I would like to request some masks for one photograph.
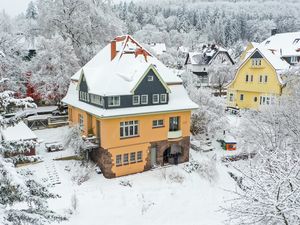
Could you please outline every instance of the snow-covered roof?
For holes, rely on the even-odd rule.
[[[22,121],[21,121],[14,126],[10,126],[5,128],[1,128],[0,130],[1,134],[3,140],[8,141],[30,140],[37,139],[37,137],[31,129]]]
[[[268,49],[265,48],[261,45],[258,46],[248,51],[245,58],[243,62],[247,61],[253,54],[254,52],[259,51],[265,58],[274,68],[277,72],[284,71],[288,69],[289,69],[290,65],[283,59],[278,55],[273,53],[273,52]]]
[[[236,143],[236,141],[234,137],[230,135],[226,135],[224,139],[225,143]]]
[[[207,45],[209,46],[203,45],[203,47],[201,51],[195,52],[189,52],[186,61],[185,65],[186,64],[188,63],[188,59],[190,59],[190,63],[193,65],[206,65],[211,64],[214,59],[218,54],[219,53],[226,53],[233,64],[233,61],[230,56],[230,55],[227,50],[219,46],[215,45]]]
[[[19,45],[20,45],[22,49],[27,51],[32,50],[36,50],[37,43],[35,42],[37,42],[36,38],[32,37],[27,37],[23,34],[18,34],[18,40],[17,40]]]
[[[63,100],[65,103],[81,109],[100,117],[110,117],[124,115],[162,112],[166,111],[189,110],[198,108],[198,106],[190,100],[182,84],[182,80],[177,75],[174,71],[168,68],[139,44],[129,36],[125,36],[115,38],[117,52],[115,57],[111,58],[112,48],[111,43],[105,47],[73,76],[67,94]],[[164,105],[146,106],[133,107],[118,109],[103,109],[78,100],[78,87],[80,79],[84,75],[88,88],[89,93],[103,96],[126,95],[132,95],[135,88],[149,69],[153,70],[169,92],[169,103]]]
[[[156,58],[147,52],[147,56],[140,54],[134,54],[137,50],[141,49],[145,50],[134,40],[130,36],[126,36],[125,40],[117,42],[117,54],[112,61],[111,58],[111,44],[109,44],[105,47],[93,58],[74,75],[72,76],[72,80],[78,81],[83,71],[89,89],[89,93],[105,96],[112,95],[130,95],[133,88],[151,65],[156,70],[166,84],[178,83],[182,83],[182,80],[178,77],[168,68]]]
[[[166,53],[166,47],[165,43],[152,43],[150,44],[149,45],[151,49],[152,49],[155,54],[160,55],[164,53],[165,51]]]
[[[198,105],[191,101],[186,91],[183,86],[179,84],[177,85],[170,85],[169,87],[171,91],[169,95],[169,100],[168,104],[160,105],[143,106],[126,108],[106,109],[100,108],[78,100],[78,90],[76,89],[77,83],[72,82],[69,87],[68,92],[66,96],[62,101],[82,110],[86,111],[96,116],[105,118],[106,117],[113,117],[130,115],[147,114],[151,113],[168,112],[176,111],[181,110],[186,110],[197,109]]]
[[[279,55],[282,56],[300,56],[300,32],[291,32],[287,33],[280,33],[273,35],[261,43],[260,46],[262,46],[273,51],[274,53]]]
[[[184,53],[188,53],[189,51],[189,47],[183,46],[181,46],[177,49],[180,51]]]

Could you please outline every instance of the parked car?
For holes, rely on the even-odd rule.
[[[61,102],[59,104],[58,102],[57,109],[53,111],[52,110],[52,115],[55,116],[60,116],[67,115],[68,113],[68,106],[65,104]]]
[[[57,110],[52,111],[52,114],[51,112],[52,116],[61,116],[68,115],[68,111],[66,110],[62,110],[61,112],[58,108]]]

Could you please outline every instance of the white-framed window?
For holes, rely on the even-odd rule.
[[[161,93],[160,98],[161,103],[167,103],[167,94],[162,94]]]
[[[292,56],[291,59],[291,63],[298,63],[298,60],[296,56]]]
[[[148,104],[148,95],[141,95],[141,104]]]
[[[264,83],[267,83],[268,81],[268,76],[266,74],[264,77]]]
[[[153,94],[152,99],[153,104],[158,104],[159,102],[159,94]]]
[[[129,155],[130,154],[126,153],[124,154],[123,155],[123,164],[128,164],[129,162]]]
[[[85,101],[89,101],[89,94],[87,92],[79,91],[79,99]]]
[[[133,98],[133,105],[139,105],[140,103],[140,96],[138,95],[134,95]]]
[[[274,99],[272,98],[274,97],[266,96],[260,96],[260,105],[268,105],[272,104]]]
[[[229,101],[232,102],[233,102],[234,98],[234,94],[232,93],[230,93],[229,96]]]
[[[102,106],[104,105],[103,98],[102,96],[91,94],[90,98],[91,102],[92,103],[97,105]]]
[[[121,122],[120,125],[120,137],[122,138],[138,136],[139,132],[139,123],[136,119],[135,121],[129,121]]]
[[[240,101],[243,101],[244,99],[244,94],[240,94]]]
[[[122,165],[122,155],[116,155],[116,166],[118,166]]]
[[[120,106],[120,96],[111,96],[109,97],[108,98],[108,105],[109,107],[113,107]]]
[[[152,127],[154,128],[163,127],[164,125],[164,120],[162,119],[158,119],[160,120],[153,120],[152,123]]]
[[[148,76],[148,81],[153,81],[154,79],[155,78],[151,75]]]
[[[80,130],[83,130],[84,128],[84,118],[82,114],[79,114],[79,126]]]
[[[138,151],[137,154],[137,162],[141,162],[142,160],[142,151]]]
[[[131,152],[130,155],[130,163],[132,163],[136,162],[136,152]]]
[[[255,67],[260,67],[261,65],[261,59],[257,58],[253,58],[252,61],[252,66]]]

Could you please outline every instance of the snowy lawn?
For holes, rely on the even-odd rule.
[[[80,185],[77,184],[78,176],[85,173],[86,169],[79,166],[79,162],[73,161],[54,161],[51,159],[64,155],[70,155],[70,149],[63,152],[46,153],[42,144],[39,149],[40,154],[46,159],[42,163],[29,166],[22,168],[31,169],[42,182],[55,183],[59,183],[50,188],[53,192],[60,194],[61,198],[50,201],[50,207],[61,213],[67,214],[71,217],[68,221],[61,223],[64,225],[80,225],[85,224],[89,225],[110,224],[189,224],[212,225],[222,224],[227,217],[219,211],[220,206],[224,206],[226,199],[230,198],[230,194],[226,190],[232,190],[235,186],[234,182],[227,172],[226,167],[217,162],[217,171],[218,175],[214,181],[210,182],[202,177],[196,172],[188,173],[183,169],[184,165],[172,166],[165,168],[158,168],[152,171],[142,173],[114,179],[107,179],[100,175],[95,173],[92,167],[89,171],[89,179]],[[51,141],[58,141],[62,139],[66,131],[66,127],[35,131],[38,137],[46,142]],[[191,150],[192,158],[200,160],[208,155],[195,152]],[[121,186],[120,182],[128,183],[132,186]],[[77,203],[76,210],[74,210],[74,202]],[[66,165],[70,170],[66,170]],[[72,215],[69,214],[73,211]]]

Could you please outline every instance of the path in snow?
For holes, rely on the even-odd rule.
[[[45,168],[46,168],[46,172],[48,176],[50,184],[50,185],[55,186],[53,185],[61,184],[60,178],[56,168],[55,163],[53,160],[48,160],[44,162]]]

